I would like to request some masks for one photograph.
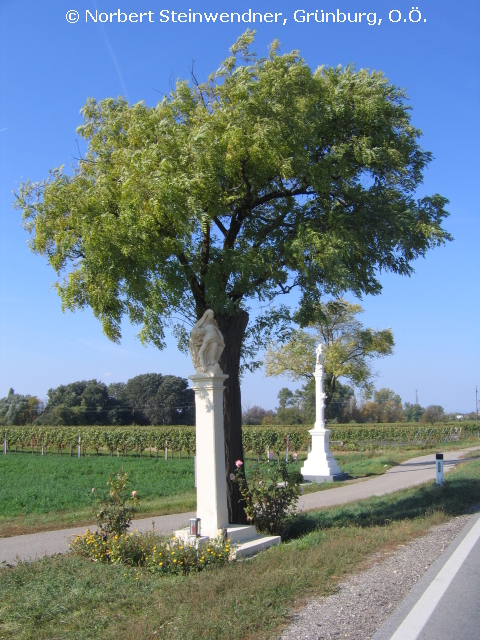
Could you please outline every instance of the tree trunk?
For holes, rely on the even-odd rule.
[[[230,480],[230,474],[236,470],[235,461],[240,460],[245,464],[242,440],[242,411],[239,372],[241,347],[249,318],[247,311],[242,310],[233,316],[215,315],[216,319],[225,342],[225,348],[219,362],[222,371],[230,377],[225,381],[224,406],[225,459],[226,463],[227,495],[229,519],[230,524],[247,524],[243,501],[237,483]]]

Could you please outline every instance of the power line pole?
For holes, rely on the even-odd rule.
[[[476,425],[478,428],[478,385],[476,385]]]
[[[416,388],[416,404],[418,404],[418,391]]]

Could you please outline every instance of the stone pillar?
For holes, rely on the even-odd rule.
[[[215,537],[221,529],[228,527],[228,515],[223,415],[223,403],[224,381],[229,376],[219,372],[209,372],[199,373],[188,377],[192,380],[195,394],[196,418],[196,441],[197,515],[201,520],[201,536]]]
[[[301,472],[305,480],[320,482],[329,481],[333,481],[334,477],[341,475],[341,471],[332,454],[329,449],[329,439],[330,431],[325,428],[324,410],[325,400],[325,394],[323,388],[323,380],[324,374],[322,344],[317,349],[317,362],[314,374],[315,379],[316,401],[316,421],[313,429],[309,431],[312,437],[312,446]]]

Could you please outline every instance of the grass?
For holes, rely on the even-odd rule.
[[[193,459],[171,460],[165,461],[147,457],[141,459],[133,457],[121,458],[106,456],[90,456],[80,459],[54,455],[40,456],[23,453],[0,456],[0,536],[15,535],[37,531],[69,527],[91,523],[94,506],[91,489],[103,490],[110,474],[119,471],[122,466],[128,472],[132,489],[136,489],[140,500],[138,515],[143,517],[194,510],[196,505]]]
[[[306,514],[295,526],[296,539],[261,554],[251,561],[234,563],[224,568],[187,577],[161,578],[133,568],[95,564],[73,556],[57,556],[0,570],[0,637],[20,640],[52,638],[105,639],[120,637],[127,639],[158,637],[177,640],[192,638],[242,640],[278,637],[279,629],[287,623],[292,613],[309,598],[334,593],[340,580],[366,563],[373,553],[387,552],[455,515],[467,512],[480,499],[480,460],[472,460],[449,473],[443,489],[432,484],[356,504]]]
[[[80,458],[51,454],[43,456],[26,453],[12,453],[5,456],[0,455],[0,537],[87,525],[92,523],[93,510],[91,488],[102,489],[111,473],[117,472],[123,465],[139,495],[138,517],[147,517],[194,511],[196,507],[193,459],[156,460],[149,456],[120,458],[103,455],[90,455]],[[382,474],[390,468],[410,458],[431,452],[473,446],[480,441],[471,439],[460,442],[439,445],[432,449],[408,449],[402,448],[379,451],[347,452],[335,450],[334,454],[342,470],[354,478],[367,477]],[[305,487],[305,493],[332,489],[332,485],[311,483]],[[291,468],[299,471],[307,454],[300,454],[298,462]],[[247,472],[249,463],[257,459],[255,455],[247,455]]]

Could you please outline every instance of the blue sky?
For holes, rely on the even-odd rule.
[[[157,0],[51,0],[42,3],[28,0],[0,0],[0,398],[11,388],[45,398],[48,388],[76,380],[96,378],[105,382],[124,381],[137,374],[151,372],[187,376],[192,373],[191,361],[179,353],[172,339],[164,352],[139,344],[134,327],[124,324],[122,344],[110,344],[90,311],[62,314],[58,297],[50,287],[56,276],[43,259],[30,253],[27,245],[28,235],[20,225],[20,213],[12,209],[13,191],[22,179],[41,180],[53,166],[73,164],[78,154],[75,129],[81,122],[79,111],[88,97],[126,96],[129,101],[155,104],[175,78],[188,78],[192,60],[200,80],[216,69],[232,44],[246,27],[257,28],[254,50],[264,56],[269,42],[278,37],[284,50],[299,49],[310,67],[355,63],[357,67],[382,70],[393,83],[406,89],[412,108],[412,122],[424,132],[421,145],[435,155],[418,195],[438,192],[449,198],[451,215],[445,224],[456,240],[417,261],[411,279],[389,274],[382,276],[383,294],[364,298],[364,323],[375,328],[392,327],[396,343],[394,355],[377,362],[377,388],[387,386],[399,393],[404,401],[414,402],[417,388],[421,405],[441,404],[449,411],[474,411],[476,384],[480,384],[479,292],[480,270],[479,161],[479,50],[480,4],[476,1],[419,0],[418,11],[409,14],[412,4],[403,0],[344,0],[339,2],[247,0],[202,0],[161,2]],[[160,23],[160,11],[188,12],[280,12],[277,23]],[[299,386],[282,379],[268,379],[262,372],[245,376],[242,388],[243,403],[273,409],[280,386]],[[336,13],[364,13],[361,23],[310,23],[294,21],[315,10]],[[87,10],[94,16],[118,11],[126,14],[151,12],[152,22],[105,22],[86,20]],[[80,21],[69,24],[65,15],[72,10],[78,11]]]

